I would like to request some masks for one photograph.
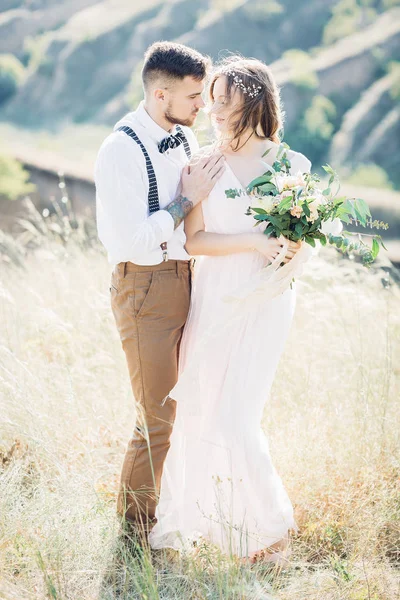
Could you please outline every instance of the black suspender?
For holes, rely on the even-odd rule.
[[[186,155],[190,161],[191,156],[191,152],[189,144],[185,135],[183,131],[179,125],[177,125],[176,128],[176,130],[180,132],[183,136],[183,144]]]
[[[158,188],[155,172],[149,155],[145,147],[134,131],[129,126],[122,126],[117,129],[117,131],[123,131],[137,143],[141,149],[145,159],[149,185],[148,197],[149,213],[151,214],[159,210],[160,210]],[[177,131],[181,132],[183,136],[183,144],[186,155],[190,160],[191,156],[191,153],[189,144],[181,128],[177,125],[176,127]],[[168,260],[167,243],[165,241],[160,245],[163,252],[163,259],[164,261]]]
[[[146,163],[146,169],[147,171],[149,184],[148,199],[149,210],[150,214],[159,210],[160,210],[158,190],[157,181],[153,166],[151,160],[145,147],[140,140],[136,134],[131,128],[126,126],[121,126],[123,127],[118,128],[118,131],[123,131],[137,143],[141,149],[145,159]]]
[[[136,134],[129,126],[120,126],[117,131],[123,131],[139,145],[145,158],[149,184],[148,201],[150,214],[159,210],[160,210],[157,180],[151,160],[145,147]],[[191,156],[191,152],[189,144],[183,131],[179,125],[177,125],[176,130],[182,133],[184,139],[183,144],[186,155],[190,160]]]

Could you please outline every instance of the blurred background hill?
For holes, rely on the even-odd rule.
[[[400,8],[398,0],[312,0],[302,3],[292,0],[152,0],[130,2],[123,0],[3,0],[0,23],[0,118],[21,127],[56,130],[68,123],[112,125],[120,115],[132,108],[141,97],[140,74],[143,53],[153,41],[161,39],[175,40],[191,45],[216,60],[227,51],[237,52],[262,59],[271,65],[283,90],[282,94],[286,113],[286,136],[289,143],[300,147],[314,162],[327,160],[358,170],[360,165],[373,163],[376,182],[400,187],[398,152],[400,140]]]
[[[392,190],[389,197],[384,191],[373,193],[377,204],[393,205],[394,226],[398,228],[400,199],[396,192],[400,187],[400,0],[242,0],[12,0],[3,0],[0,20],[0,152],[19,158],[31,171],[39,184],[38,172],[42,169],[54,172],[61,170],[87,182],[92,178],[93,164],[98,146],[119,117],[136,106],[142,96],[140,77],[143,53],[152,42],[162,39],[174,40],[190,45],[217,60],[228,52],[257,57],[270,64],[281,87],[285,113],[285,140],[293,147],[309,156],[316,168],[328,160],[338,170],[342,178],[358,188]],[[207,118],[200,119],[198,134],[204,141],[209,134]]]

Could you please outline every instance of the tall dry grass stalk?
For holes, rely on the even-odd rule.
[[[397,285],[389,285],[381,268],[370,272],[346,259],[338,259],[334,250],[327,250],[312,260],[298,287],[298,304],[293,328],[264,414],[274,460],[295,505],[300,532],[293,541],[293,566],[285,572],[271,572],[262,565],[252,569],[220,555],[214,547],[201,546],[197,557],[160,557],[158,563],[147,556],[140,564],[130,561],[124,575],[120,598],[172,599],[393,600],[400,597],[400,567],[399,420],[400,295]],[[54,253],[50,246],[26,258],[26,269],[3,266],[0,281],[0,383],[1,405],[0,478],[0,597],[21,600],[39,598],[82,600],[117,597],[111,589],[101,583],[110,564],[118,528],[115,512],[115,497],[124,450],[134,422],[133,406],[125,362],[109,306],[109,268],[102,253],[93,247],[83,251],[72,244],[61,253]]]

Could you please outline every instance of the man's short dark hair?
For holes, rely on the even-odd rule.
[[[176,43],[163,41],[152,44],[146,51],[142,73],[142,80],[145,89],[158,80],[162,78],[167,80],[183,80],[186,76],[190,76],[199,81],[203,80],[206,76],[211,63],[210,59],[197,51],[187,46]]]

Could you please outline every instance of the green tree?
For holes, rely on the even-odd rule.
[[[388,66],[388,72],[390,73],[392,80],[390,91],[390,96],[395,102],[400,103],[400,62],[396,61],[391,61]]]
[[[132,107],[136,107],[144,97],[143,87],[142,84],[141,73],[143,66],[143,62],[139,62],[133,71],[127,93],[126,98],[127,103]]]
[[[21,196],[22,196],[31,192],[36,188],[33,184],[29,183],[29,174],[22,166],[20,162],[8,156],[0,155],[0,195],[10,200],[14,200]]]
[[[312,60],[306,52],[298,49],[292,49],[284,52],[283,56],[289,67],[289,78],[292,83],[298,87],[308,90],[312,90],[318,88],[318,78],[312,66]]]
[[[390,180],[388,175],[383,168],[373,163],[367,164],[360,164],[347,179],[348,182],[352,184],[376,188],[380,188],[393,189],[393,184]]]
[[[328,45],[361,29],[372,22],[376,16],[376,10],[370,5],[374,3],[370,0],[341,0],[334,5],[332,12],[332,17],[324,29],[323,38],[324,43]]]
[[[312,100],[311,104],[306,110],[301,120],[297,129],[289,133],[286,139],[293,148],[297,148],[309,158],[312,162],[316,162],[321,165],[329,148],[331,139],[334,131],[334,126],[333,122],[336,115],[336,108],[332,101],[326,97],[321,95],[316,95]]]
[[[2,54],[0,57],[0,104],[8,100],[12,96],[14,95],[24,78],[25,70],[21,62],[12,54]]]

